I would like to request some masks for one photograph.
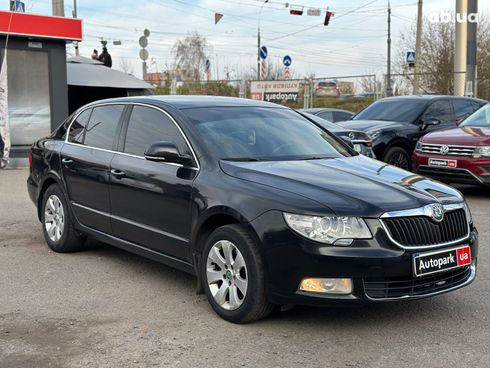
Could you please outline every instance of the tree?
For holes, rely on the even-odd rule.
[[[127,60],[129,59],[123,58],[122,58],[119,63],[120,70],[124,72],[124,73],[133,75],[134,73],[134,68],[130,61]]]
[[[453,84],[455,24],[442,22],[434,23],[425,18],[423,22],[423,29],[420,55],[417,55],[417,61],[420,65],[420,88],[422,93],[453,94],[454,88]],[[490,98],[490,24],[485,17],[480,15],[478,29],[478,96],[486,99]],[[401,33],[398,48],[398,58],[395,62],[397,71],[403,78],[402,82],[411,90],[413,78],[413,69],[409,68],[405,61],[405,52],[415,49],[416,25],[415,19],[409,29]]]
[[[178,72],[183,80],[190,81],[197,81],[204,79],[205,63],[209,49],[206,38],[199,35],[196,31],[188,36],[183,40],[176,41],[173,48],[174,62],[174,70]]]

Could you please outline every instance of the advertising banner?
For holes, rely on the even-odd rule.
[[[297,102],[300,88],[300,83],[297,81],[251,81],[251,98],[255,100],[259,100],[276,103],[290,103]]]

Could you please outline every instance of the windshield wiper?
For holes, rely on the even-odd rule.
[[[222,160],[237,162],[255,162],[264,161],[257,158],[250,158],[247,157],[243,158],[223,158]]]

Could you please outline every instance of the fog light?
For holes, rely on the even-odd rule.
[[[348,278],[337,279],[333,278],[306,278],[308,279],[303,279],[300,285],[299,290],[307,292],[319,293],[330,294],[352,294],[352,280]]]

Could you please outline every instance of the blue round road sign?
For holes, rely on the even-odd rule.
[[[283,64],[287,67],[291,65],[292,61],[291,57],[289,55],[285,55],[287,56],[284,56],[283,60]]]
[[[262,46],[260,50],[260,58],[264,60],[265,59],[266,59],[268,55],[268,51],[266,46]]]

